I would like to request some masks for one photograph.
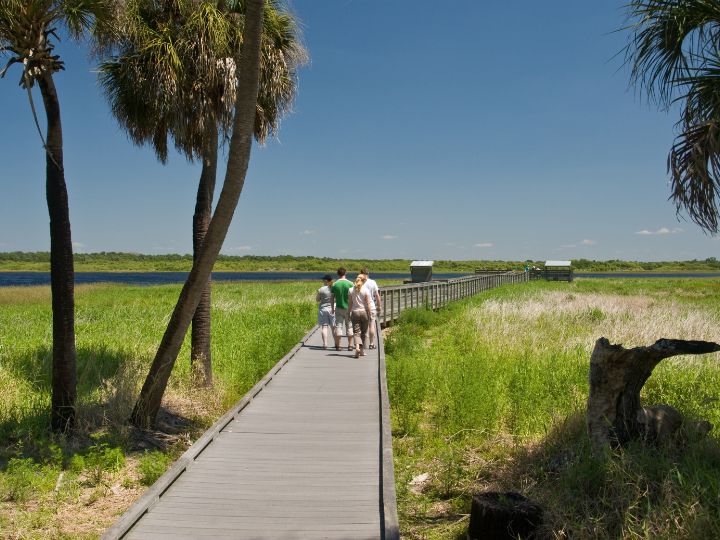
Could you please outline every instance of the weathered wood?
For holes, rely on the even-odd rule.
[[[378,375],[378,382],[381,399],[380,415],[381,431],[381,468],[383,473],[381,478],[382,500],[383,504],[381,508],[383,526],[382,531],[384,540],[398,540],[400,539],[394,476],[394,470],[389,396],[387,387],[386,364],[382,332],[377,331],[379,356]]]
[[[492,539],[496,540],[509,539],[507,540],[533,538],[542,521],[543,513],[541,507],[515,492],[500,493],[496,492],[486,492],[475,495],[472,500],[470,520],[468,528],[468,539],[473,540]]]
[[[720,351],[720,345],[712,342],[660,339],[650,346],[626,349],[620,345],[613,345],[602,336],[596,342],[590,361],[590,387],[587,405],[587,428],[594,453],[599,456],[605,453],[610,447],[624,444],[631,440],[643,437],[648,438],[667,437],[671,422],[675,425],[674,432],[679,426],[676,411],[667,405],[658,409],[646,409],[641,406],[640,392],[656,365],[662,360],[673,356],[691,354],[703,354]]]
[[[134,524],[129,530],[128,538],[177,537],[329,538],[379,538],[383,536],[385,507],[382,484],[385,480],[394,487],[393,469],[386,473],[381,430],[382,406],[379,357],[382,343],[375,354],[359,359],[319,348],[319,333],[316,327],[294,352],[294,356],[257,391],[239,414],[227,417],[201,452],[194,452],[182,471],[169,482],[161,482],[162,492],[134,514]]]
[[[435,281],[423,283],[411,283],[395,286],[381,287],[380,292],[383,308],[378,320],[383,327],[390,324],[397,319],[403,310],[426,306],[436,310],[449,302],[464,298],[503,284],[529,281],[529,274],[525,272],[515,272],[509,271],[498,275],[472,275],[440,281]]]

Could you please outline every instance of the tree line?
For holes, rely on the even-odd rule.
[[[309,271],[326,272],[340,266],[350,269],[368,267],[377,272],[408,273],[411,261],[406,259],[350,259],[326,257],[298,256],[219,255],[213,268],[217,271],[241,272],[254,271]],[[119,252],[100,252],[96,253],[74,253],[74,260],[76,271],[189,271],[193,262],[193,254],[169,254],[155,255]],[[666,261],[639,261],[614,259],[608,260],[572,259],[574,270],[581,272],[720,272],[720,261],[714,256],[702,260]],[[480,268],[493,270],[504,269],[523,269],[526,265],[541,266],[544,261],[536,260],[513,261],[509,260],[436,260],[434,266],[435,273],[467,272],[471,273]],[[42,271],[50,267],[50,252],[0,252],[0,271]]]

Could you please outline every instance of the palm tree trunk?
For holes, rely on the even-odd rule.
[[[52,431],[65,432],[74,428],[76,393],[76,356],[74,326],[74,269],[68,199],[63,167],[63,154],[62,131],[59,101],[51,74],[46,74],[37,79],[42,96],[47,119],[46,164],[46,196],[50,220],[51,287],[52,299],[53,341],[51,416]]]
[[[246,0],[246,9],[242,52],[237,71],[238,83],[233,131],[230,145],[226,175],[217,206],[201,248],[179,297],[131,417],[131,422],[138,427],[149,427],[154,426],[168,380],[194,313],[199,303],[228,230],[243,187],[251,150],[258,88],[263,6],[263,0]]]
[[[203,156],[203,165],[196,200],[195,212],[193,218],[193,261],[197,259],[212,216],[212,205],[216,180],[218,132],[216,126],[211,126],[208,130],[208,146]],[[212,385],[211,339],[211,278],[209,278],[193,317],[191,335],[191,366],[197,385],[205,387]]]

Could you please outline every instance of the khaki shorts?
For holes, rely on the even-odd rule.
[[[352,323],[347,309],[336,308],[335,313],[335,323],[336,333],[339,337],[345,335],[349,337],[353,335]]]

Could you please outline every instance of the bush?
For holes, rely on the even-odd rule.
[[[34,492],[44,493],[53,489],[60,471],[57,466],[45,465],[36,462],[31,458],[13,458],[9,460],[6,472],[0,479],[0,497],[4,500],[19,502],[27,501]]]
[[[141,476],[140,480],[141,484],[148,486],[153,484],[167,470],[172,460],[170,456],[158,451],[154,451],[152,452],[146,452],[140,460],[138,470]]]

